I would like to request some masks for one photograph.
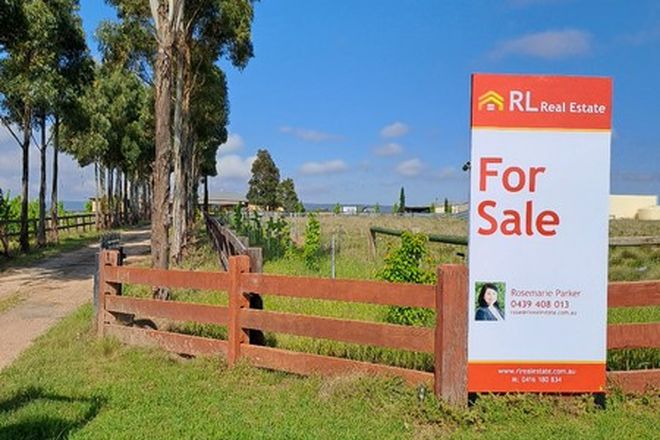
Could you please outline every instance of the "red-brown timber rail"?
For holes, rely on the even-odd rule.
[[[402,377],[409,384],[430,384],[438,397],[455,404],[465,404],[467,397],[467,332],[468,312],[465,297],[467,290],[467,268],[462,265],[443,265],[438,268],[438,281],[436,285],[426,285],[284,276],[250,272],[250,258],[246,255],[229,257],[229,272],[206,272],[133,268],[121,266],[118,251],[106,250],[101,253],[99,273],[102,294],[97,318],[97,328],[100,335],[112,335],[127,343],[159,346],[169,351],[191,355],[222,355],[232,367],[241,358],[248,359],[254,366],[300,374],[335,374],[356,371]],[[249,309],[248,292],[303,298],[428,308],[437,311],[436,328],[424,328]],[[429,372],[248,344],[247,332],[253,329],[434,354],[434,371]],[[228,307],[183,302],[121,297],[121,284],[136,284],[229,292]],[[119,314],[137,315],[141,318],[163,318],[175,321],[189,321],[227,326],[229,339],[221,340],[126,326],[114,318]],[[660,347],[660,323],[608,325],[608,349]],[[608,296],[610,307],[660,306],[660,281],[627,283],[610,283]],[[660,387],[660,369],[608,372],[608,380],[626,392],[637,392]]]

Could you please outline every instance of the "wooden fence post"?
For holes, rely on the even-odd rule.
[[[370,227],[368,237],[370,254],[372,258],[375,258],[377,253],[376,244],[376,232],[372,230]]]
[[[108,282],[106,281],[105,268],[111,266],[122,266],[123,255],[120,249],[105,250],[101,248],[99,255],[99,264],[98,271],[99,275],[98,282],[98,303],[96,321],[97,334],[101,337],[104,336],[104,325],[108,317],[106,312],[105,301],[106,295],[121,295],[121,284]]]
[[[229,302],[228,313],[229,311],[228,332],[228,353],[227,362],[230,367],[235,365],[240,356],[240,345],[249,342],[249,336],[247,331],[243,330],[240,326],[239,314],[241,309],[249,307],[249,300],[242,290],[241,281],[241,275],[250,271],[250,258],[246,255],[229,257],[229,273],[230,279]]]
[[[250,247],[245,250],[245,254],[250,258],[250,268],[249,272],[254,273],[262,273],[263,269],[263,249],[259,247]],[[264,331],[253,329],[248,330],[250,344],[263,346],[265,344],[265,336],[263,332]],[[249,308],[261,310],[263,309],[263,299],[259,294],[250,292],[247,295],[249,302]]]
[[[437,270],[436,299],[436,311],[437,319],[435,333],[434,391],[437,397],[453,405],[464,406],[467,402],[467,358],[468,292],[467,269],[465,265],[441,265]]]

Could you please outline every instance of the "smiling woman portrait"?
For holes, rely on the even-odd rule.
[[[475,320],[480,321],[504,321],[504,313],[498,302],[498,286],[494,283],[487,282],[483,284],[479,290],[477,301],[477,307],[475,315]]]

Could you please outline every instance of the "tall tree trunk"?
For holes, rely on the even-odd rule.
[[[204,193],[203,210],[208,213],[208,201],[209,197],[208,190],[208,177],[206,174],[203,179],[204,179]]]
[[[173,40],[173,29],[168,14],[168,2],[154,0],[150,0],[157,30],[158,47],[154,69],[155,89],[155,159],[153,169],[153,188],[151,230],[151,245],[152,267],[166,270],[169,266],[169,242],[168,238],[169,222],[169,184],[171,149],[171,96]],[[166,298],[170,295],[167,290],[162,288],[154,290],[154,298]]]
[[[53,165],[51,195],[51,241],[55,243],[59,242],[58,223],[58,163],[59,141],[59,130],[60,124],[59,115],[55,115],[53,146]]]
[[[149,186],[147,181],[143,181],[141,185],[142,198],[141,209],[140,216],[141,214],[141,220],[145,220],[148,218],[148,214],[150,210],[148,203],[149,198],[148,189]]]
[[[180,264],[183,258],[184,242],[186,225],[185,206],[187,195],[185,181],[185,170],[186,166],[184,149],[183,116],[184,63],[184,57],[182,39],[180,31],[177,38],[175,92],[173,130],[174,187],[172,197],[172,211],[173,231],[171,252],[173,260],[176,264]]]
[[[23,130],[22,153],[22,192],[20,226],[20,235],[19,239],[21,252],[27,252],[29,249],[28,212],[28,204],[29,156],[29,151],[31,132],[32,110],[27,105],[24,111],[22,124]]]
[[[102,190],[100,165],[95,161],[94,166],[96,185],[96,193],[95,200],[93,205],[95,216],[95,224],[97,231],[102,228],[101,221],[101,208]]]
[[[40,175],[39,196],[38,205],[39,209],[38,216],[38,221],[37,242],[38,246],[42,247],[46,245],[46,235],[45,214],[46,208],[45,204],[46,194],[46,152],[47,148],[46,141],[46,117],[44,113],[40,119],[41,147],[39,148],[40,154]]]
[[[123,182],[123,189],[122,193],[123,193],[122,205],[123,217],[122,222],[125,224],[129,222],[129,214],[128,205],[129,201],[128,194],[128,181],[129,181],[127,173],[124,173]]]
[[[122,221],[122,198],[123,200],[122,182],[123,174],[120,168],[117,168],[116,171],[115,194],[114,199],[114,215],[113,213],[114,221],[114,225],[120,225]]]
[[[106,227],[110,227],[114,225],[114,220],[113,216],[114,206],[113,196],[114,186],[114,172],[113,168],[109,166],[105,169],[107,169],[107,186],[106,190],[107,198],[106,210],[104,215],[107,215],[108,219]]]
[[[190,131],[189,135],[188,156],[190,165],[188,169],[187,183],[188,189],[188,196],[186,210],[189,226],[193,224],[195,220],[195,215],[197,204],[198,193],[197,189],[199,185],[198,170],[198,161],[194,151],[192,130],[190,122],[188,126]]]

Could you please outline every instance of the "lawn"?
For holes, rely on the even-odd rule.
[[[220,359],[185,359],[159,351],[128,347],[110,339],[97,339],[91,329],[91,306],[84,306],[41,338],[9,368],[0,373],[0,439],[36,439],[59,438],[82,439],[248,439],[427,438],[509,438],[513,439],[582,438],[614,438],[645,439],[655,437],[660,419],[660,399],[655,395],[627,397],[612,393],[605,410],[595,407],[590,396],[562,397],[528,395],[482,396],[471,409],[451,409],[434,399],[430,391],[411,388],[397,380],[370,376],[304,377],[257,369],[244,364],[230,370]]]

